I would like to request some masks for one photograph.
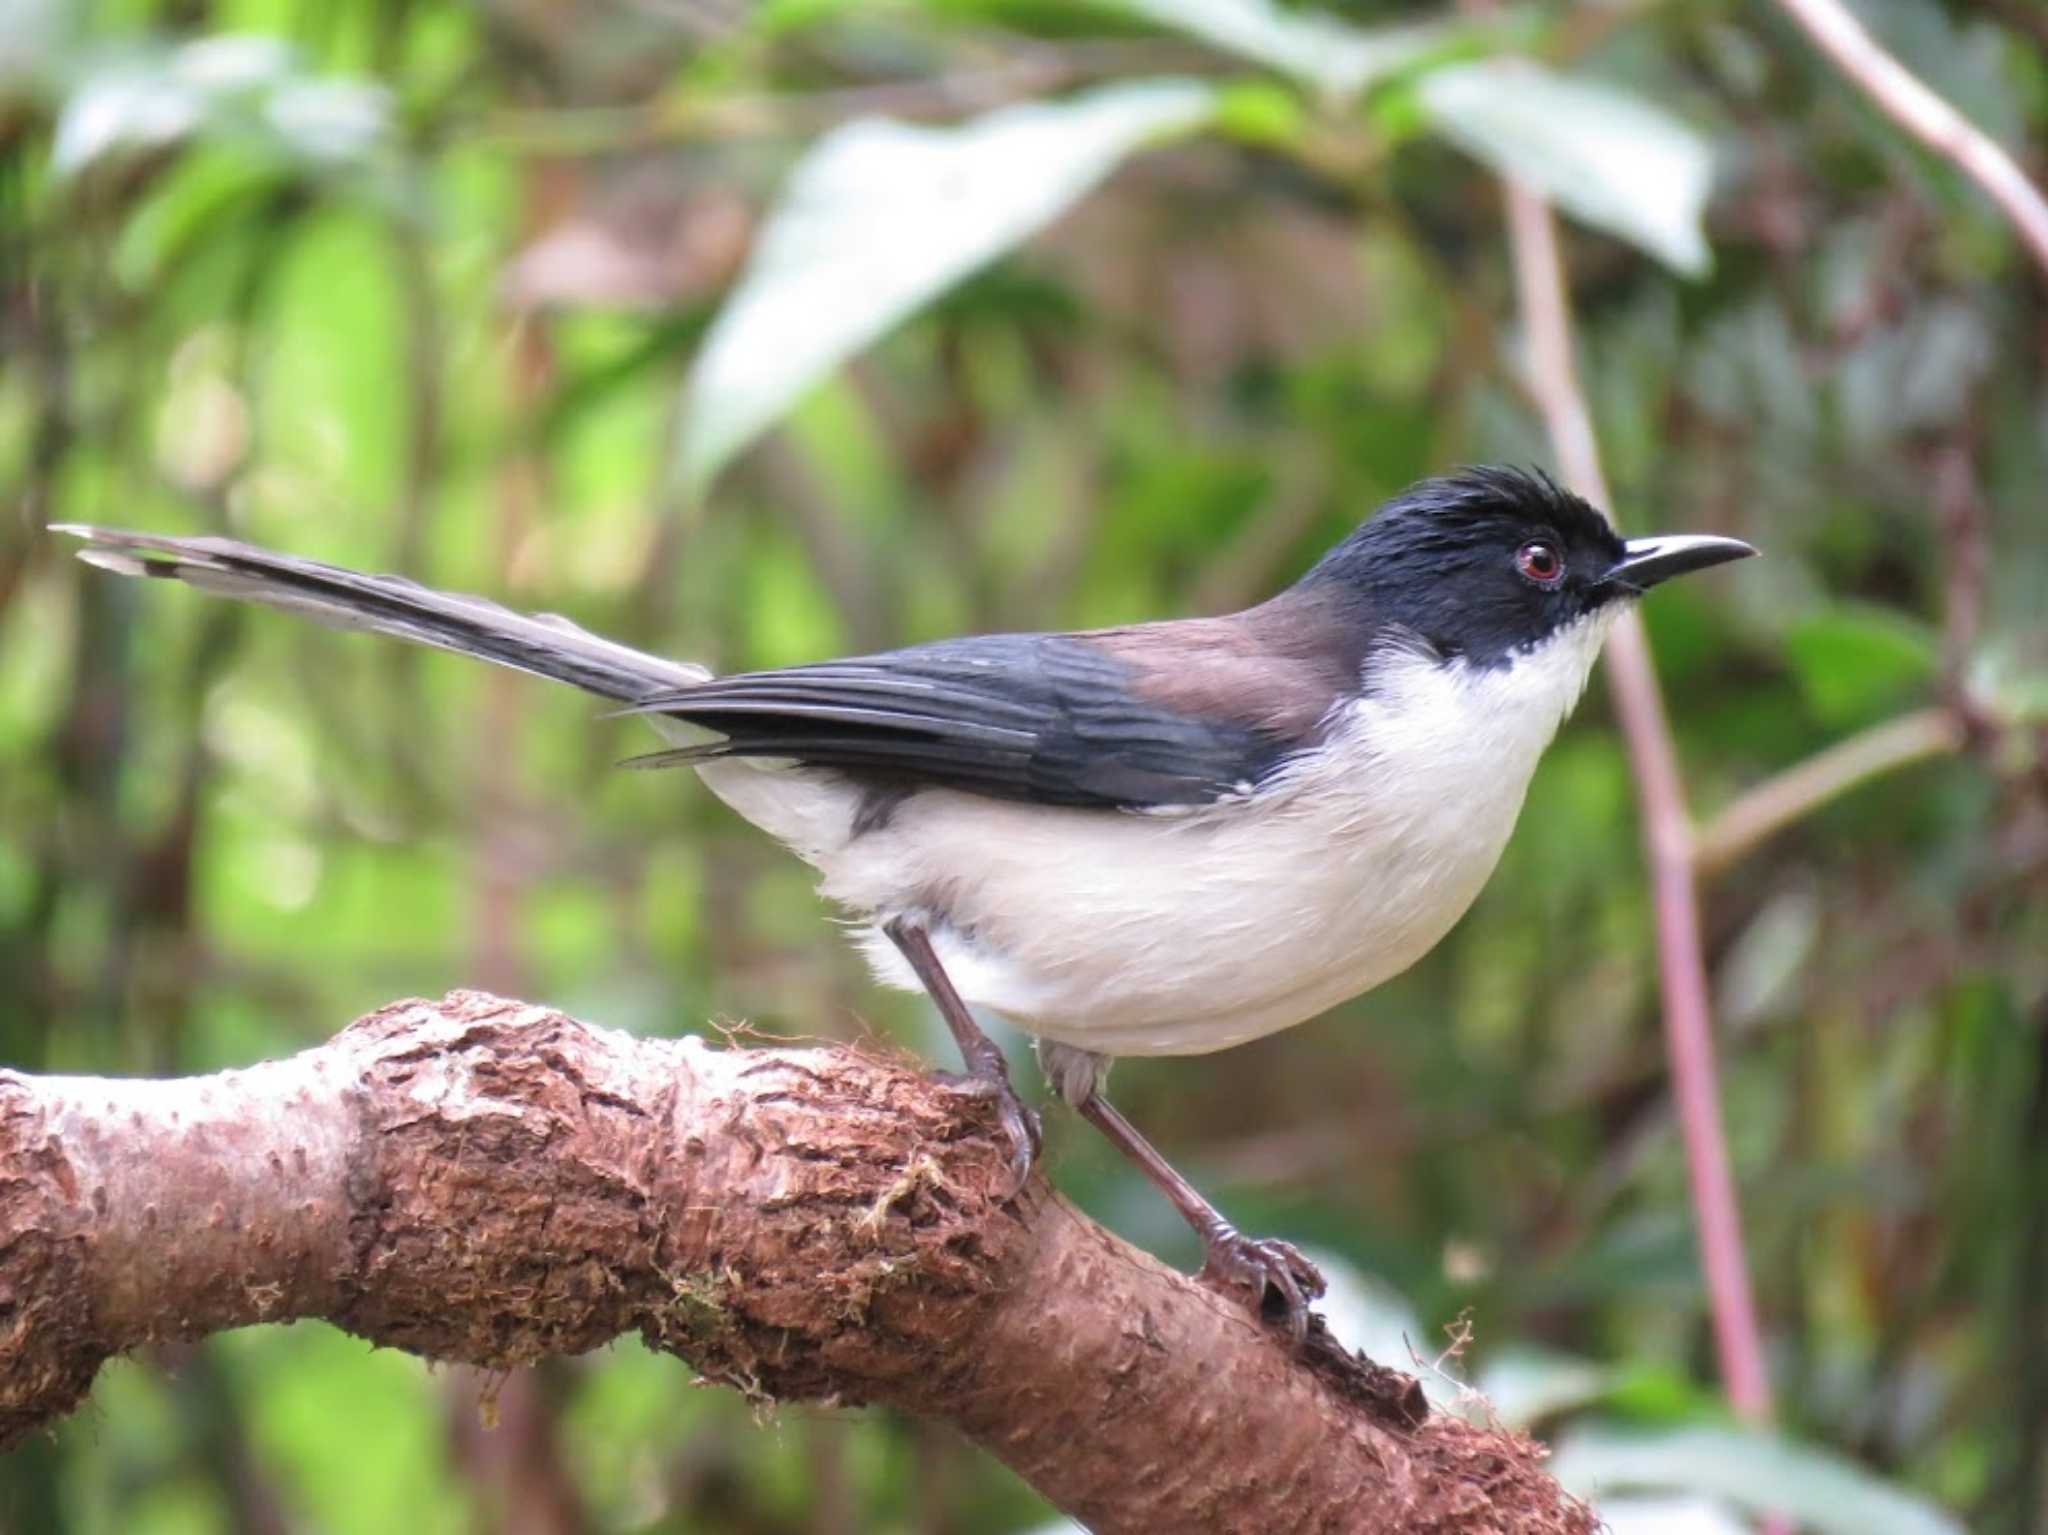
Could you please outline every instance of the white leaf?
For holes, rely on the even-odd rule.
[[[140,67],[119,67],[96,74],[65,103],[56,128],[51,158],[52,170],[59,176],[69,176],[114,150],[153,148],[176,141],[199,125],[206,104],[200,91],[163,70]]]
[[[1843,1457],[1773,1435],[1728,1428],[1697,1426],[1637,1435],[1608,1428],[1591,1428],[1568,1435],[1558,1448],[1549,1469],[1569,1489],[1598,1503],[1610,1488],[1685,1492],[1716,1498],[1758,1514],[1777,1512],[1822,1535],[1964,1535],[1962,1525],[1940,1509],[1887,1483]]]
[[[87,24],[74,0],[10,0],[5,26],[0,28],[0,105],[7,105],[14,94],[56,76],[78,47],[77,38]]]
[[[1510,1345],[1488,1360],[1475,1383],[1496,1421],[1523,1428],[1542,1418],[1586,1404],[1606,1392],[1613,1384],[1613,1371],[1580,1357],[1531,1345]]]
[[[1719,1503],[1694,1497],[1645,1497],[1604,1500],[1597,1509],[1605,1535],[1751,1535],[1752,1524],[1731,1514]]]
[[[287,44],[262,35],[233,34],[202,39],[173,49],[135,50],[109,58],[87,73],[65,103],[56,130],[51,164],[60,176],[74,175],[110,154],[159,149],[190,137],[208,135],[313,162],[343,163],[364,156],[387,131],[389,98],[375,85],[334,77],[305,75]]]
[[[1675,269],[1690,275],[1704,274],[1711,260],[1700,222],[1713,177],[1710,145],[1685,123],[1640,98],[1599,82],[1563,77],[1522,60],[1493,60],[1433,70],[1418,83],[1422,104],[1439,129],[1469,153],[1547,197],[1575,216],[1637,245]]]
[[[686,482],[701,485],[829,371],[943,290],[1052,221],[1141,144],[1199,125],[1214,110],[1215,92],[1197,81],[1157,80],[1116,85],[1059,101],[1008,106],[954,128],[932,128],[873,118],[840,127],[821,139],[796,167],[764,228],[745,272],[707,336],[686,386],[679,465]]]
[[[293,56],[289,47],[278,39],[260,34],[227,34],[198,40],[178,48],[169,65],[172,74],[210,96],[219,97],[238,92],[250,92],[279,83],[292,72]]]
[[[265,106],[264,120],[281,139],[309,160],[346,163],[366,157],[384,133],[390,117],[390,99],[381,88],[355,80],[308,80],[276,93]]]
[[[1427,24],[1360,30],[1322,12],[1289,9],[1267,0],[1125,0],[1130,9],[1160,25],[1186,32],[1216,47],[1268,65],[1309,82],[1333,96],[1349,97],[1376,79],[1398,69],[1440,45],[1447,34],[1446,28]]]

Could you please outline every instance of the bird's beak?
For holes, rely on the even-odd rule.
[[[1741,540],[1711,535],[1666,535],[1631,539],[1624,544],[1623,557],[1608,569],[1606,581],[1638,593],[1672,577],[1758,554],[1757,549]]]

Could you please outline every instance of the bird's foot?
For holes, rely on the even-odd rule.
[[[994,1101],[999,1124],[1010,1150],[1010,1178],[1001,1196],[1004,1203],[1017,1195],[1028,1180],[1042,1146],[1042,1128],[1039,1113],[1022,1100],[1005,1071],[1000,1068],[994,1072],[934,1073],[937,1080],[957,1092]]]
[[[1294,1246],[1282,1240],[1252,1238],[1221,1222],[1205,1233],[1206,1257],[1199,1279],[1244,1298],[1261,1320],[1285,1326],[1298,1347],[1306,1341],[1310,1302],[1324,1294],[1326,1284],[1318,1269]]]

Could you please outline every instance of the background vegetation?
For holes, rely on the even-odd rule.
[[[1551,461],[1523,380],[1497,169],[1561,202],[1587,391],[1625,528],[1737,533],[1769,558],[1661,595],[1647,615],[1697,816],[1844,740],[1910,757],[1767,838],[1730,843],[1703,888],[1728,1123],[1777,1406],[1777,1437],[1736,1434],[1721,1403],[1659,1028],[1651,925],[1628,762],[1599,689],[1546,762],[1502,871],[1462,927],[1411,974],[1307,1027],[1225,1057],[1122,1067],[1120,1101],[1247,1226],[1313,1243],[1351,1275],[1346,1326],[1375,1348],[1445,1363],[1560,1443],[1567,1476],[1615,1492],[1617,1529],[1713,1531],[1734,1507],[1790,1507],[1816,1529],[2048,1531],[2048,605],[2048,289],[1988,202],[1871,108],[1762,0],[1287,13],[1242,0],[1078,6],[1023,0],[604,0],[14,0],[0,59],[0,1058],[36,1070],[192,1073],[292,1051],[392,996],[487,984],[639,1032],[716,1026],[941,1046],[923,1005],[870,988],[798,866],[679,776],[612,771],[646,740],[562,689],[81,571],[43,525],[64,519],[219,532],[562,612],[627,641],[737,668],[992,627],[1058,627],[1220,609],[1263,596],[1407,481],[1461,460]],[[749,1408],[630,1346],[507,1381],[481,1383],[310,1326],[256,1330],[109,1369],[88,1412],[0,1464],[0,1524],[22,1531],[1012,1532],[1048,1517],[999,1467],[912,1422]],[[2034,0],[1863,0],[1857,10],[1914,68],[2040,174],[2048,122],[2048,29]],[[1055,1119],[1056,1179],[1108,1223],[1178,1261],[1194,1256],[1173,1215],[1091,1137]]]

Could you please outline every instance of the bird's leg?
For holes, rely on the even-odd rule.
[[[1326,1285],[1318,1270],[1291,1243],[1247,1237],[1231,1224],[1108,1102],[1102,1087],[1108,1061],[1068,1047],[1041,1042],[1041,1057],[1052,1080],[1079,1112],[1136,1165],[1171,1202],[1204,1242],[1205,1260],[1200,1278],[1247,1296],[1260,1316],[1283,1322],[1298,1345],[1306,1340],[1310,1301],[1322,1295]]]
[[[1040,1146],[1038,1115],[1016,1094],[1002,1051],[978,1025],[938,959],[925,926],[910,918],[896,917],[883,924],[883,930],[911,966],[952,1033],[961,1052],[966,1069],[963,1087],[995,1100],[1002,1129],[1011,1146],[1013,1180],[1004,1198],[1012,1197],[1026,1183]]]

